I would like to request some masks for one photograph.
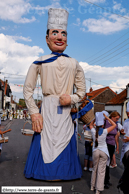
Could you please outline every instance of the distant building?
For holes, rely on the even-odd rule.
[[[0,109],[7,109],[5,108],[9,109],[10,107],[11,100],[11,96],[12,92],[10,87],[8,83],[8,80],[4,81],[0,79]]]
[[[11,109],[15,111],[17,108],[17,104],[13,99],[13,95],[11,95],[11,104],[10,102]]]
[[[103,87],[105,88],[99,88],[101,89],[93,90],[91,87],[89,93],[86,93],[87,98],[93,101],[94,105],[94,112],[100,112],[104,110],[105,110],[105,104],[109,101],[116,96],[118,95],[112,90],[108,87]]]
[[[123,123],[125,119],[127,119],[126,111],[126,107],[127,103],[129,100],[129,83],[128,83],[125,90],[124,90],[116,96],[106,103],[105,107],[105,111],[106,109],[110,114],[113,110],[114,111],[120,112],[119,113],[121,116],[120,120],[121,124]]]

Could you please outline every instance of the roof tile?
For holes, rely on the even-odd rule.
[[[123,104],[126,99],[127,95],[127,90],[126,89],[124,90],[112,99],[108,102],[106,103],[107,105],[112,104],[114,105],[119,104]]]
[[[85,93],[87,94],[87,97],[88,95],[90,100],[91,100],[95,98],[97,96],[103,92],[108,89],[112,91],[113,93],[117,95],[116,93],[107,86],[108,87],[101,88],[93,91],[89,93]]]

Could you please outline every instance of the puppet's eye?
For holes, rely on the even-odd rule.
[[[66,37],[66,35],[67,34],[63,33],[62,36]]]
[[[58,33],[53,33],[54,36],[58,35],[56,34]]]

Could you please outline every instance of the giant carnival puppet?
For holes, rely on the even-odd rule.
[[[76,145],[76,140],[74,130],[74,125],[72,121],[70,113],[71,105],[75,104],[81,100],[85,94],[85,79],[83,70],[79,64],[76,60],[63,53],[66,48],[67,44],[67,27],[68,13],[65,9],[60,9],[50,8],[48,12],[48,19],[46,41],[48,46],[52,53],[48,55],[39,57],[36,61],[34,61],[30,67],[25,81],[24,88],[24,96],[27,107],[31,116],[32,124],[32,128],[35,132],[33,137],[26,164],[24,172],[26,178],[31,178],[43,180],[69,180],[74,179],[81,178],[82,172],[77,152]],[[33,96],[34,89],[36,85],[38,74],[40,74],[43,97],[43,100],[40,115],[39,110],[34,101]],[[74,84],[76,88],[76,94],[73,94],[73,88]]]

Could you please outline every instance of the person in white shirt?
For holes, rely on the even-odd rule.
[[[90,127],[92,133],[93,141],[93,168],[91,180],[91,190],[97,189],[96,190],[96,194],[98,194],[102,191],[104,190],[104,180],[105,176],[106,164],[108,163],[109,166],[109,155],[107,146],[106,141],[107,134],[111,131],[116,127],[116,124],[104,114],[101,112],[96,112],[95,116],[96,126],[96,130],[93,126],[94,121],[91,122],[89,127]],[[112,126],[106,129],[103,129],[104,123],[104,118],[105,118],[110,122]]]

